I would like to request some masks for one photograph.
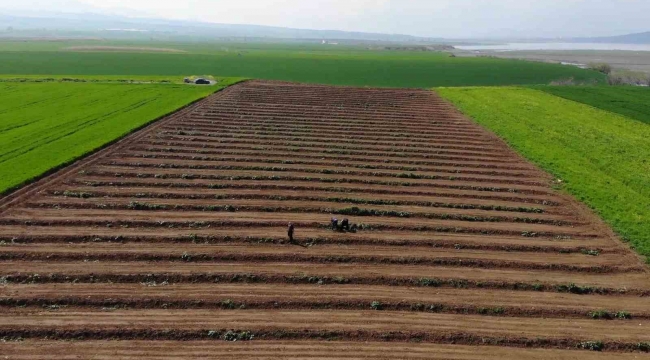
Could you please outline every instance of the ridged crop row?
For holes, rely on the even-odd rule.
[[[321,191],[342,193],[359,192],[364,192],[368,194],[401,195],[459,198],[472,199],[481,199],[499,201],[510,201],[519,202],[523,204],[537,204],[547,206],[559,206],[557,202],[550,200],[542,200],[534,198],[516,197],[509,197],[506,192],[503,195],[442,193],[438,193],[430,191],[408,191],[397,188],[393,189],[353,188],[333,187],[321,187],[298,185],[255,183],[257,184],[217,183],[175,182],[167,182],[157,181],[164,175],[160,175],[156,182],[146,181],[148,182],[125,181],[117,179],[109,181],[90,178],[80,178],[69,183],[94,187],[107,186],[115,186],[136,188],[143,187],[173,188],[182,189],[195,188],[212,189],[216,190],[223,189],[247,189],[270,190],[317,191]],[[250,180],[256,181],[261,179],[257,178],[253,179]],[[232,180],[228,178],[225,180]]]
[[[190,164],[179,162],[144,163],[140,162],[135,163],[122,161],[111,161],[102,165],[121,167],[140,168],[173,169],[214,170],[259,171],[268,172],[295,172],[315,174],[336,175],[364,176],[371,177],[431,180],[440,180],[476,182],[488,182],[498,184],[527,185],[534,186],[539,186],[540,182],[533,180],[509,179],[470,177],[462,175],[453,176],[433,175],[421,174],[413,172],[392,173],[384,172],[374,172],[326,168],[317,169],[294,167],[270,166],[217,165]],[[193,159],[190,161],[205,161],[198,159]]]
[[[255,181],[298,182],[316,182],[332,184],[354,184],[381,185],[399,187],[428,187],[446,189],[488,192],[509,193],[536,195],[547,195],[548,193],[544,191],[528,189],[521,189],[493,186],[495,187],[467,185],[457,185],[434,183],[422,183],[359,179],[353,178],[342,178],[298,176],[260,175],[215,175],[199,174],[188,172],[179,174],[171,173],[153,173],[142,171],[138,172],[137,166],[132,172],[117,171],[113,172],[106,170],[90,170],[84,173],[88,176],[111,176],[117,178],[162,179],[205,180],[219,180],[240,181],[248,180]]]
[[[150,148],[146,150],[142,148],[131,150],[142,153],[132,153],[121,155],[124,157],[150,159],[163,159],[197,161],[224,162],[255,163],[262,163],[288,165],[301,165],[322,166],[346,168],[378,170],[393,170],[407,172],[436,172],[465,175],[469,174],[476,175],[485,175],[509,177],[527,179],[532,179],[533,177],[523,173],[488,170],[455,169],[443,168],[390,165],[346,163],[347,159],[343,159],[338,162],[324,161],[312,161],[276,159],[264,157],[252,157],[248,156],[244,153],[239,157],[200,156],[195,154],[209,154],[213,152],[206,150],[190,150],[167,148]]]
[[[532,207],[515,207],[492,205],[464,204],[439,202],[398,200],[370,199],[343,197],[294,196],[261,194],[237,194],[217,195],[177,194],[160,192],[152,193],[142,192],[135,194],[126,194],[103,192],[78,192],[67,190],[65,191],[51,191],[52,195],[76,198],[140,198],[175,199],[233,200],[265,200],[288,201],[321,202],[326,202],[367,205],[380,205],[413,206],[456,209],[464,209],[509,212],[533,213],[540,214],[544,213],[543,209]]]
[[[340,160],[343,161],[348,160],[365,162],[370,163],[399,164],[404,166],[409,165],[419,165],[442,166],[458,167],[459,169],[470,168],[506,170],[521,170],[525,171],[531,169],[518,166],[514,166],[507,164],[496,164],[475,162],[469,163],[461,163],[437,161],[426,160],[392,159],[389,156],[382,159],[364,159],[363,157],[339,156],[328,154],[297,152],[289,150],[279,151],[267,151],[260,153],[254,148],[244,148],[249,152],[226,150],[222,146],[180,141],[151,141],[142,143],[142,145],[147,145],[161,147],[168,152],[185,152],[189,149],[205,154],[233,155],[252,156],[261,157],[271,155],[294,159],[303,158]],[[208,150],[209,149],[220,149],[220,151]]]

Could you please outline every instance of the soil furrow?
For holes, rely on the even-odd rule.
[[[335,232],[330,229],[301,229],[300,234],[295,240],[297,244],[308,246],[333,245],[364,245],[454,249],[508,251],[572,254],[577,253],[593,256],[604,254],[628,254],[623,249],[601,238],[577,239],[566,239],[512,236],[495,236],[485,235],[478,239],[475,235],[451,234],[420,234],[403,231],[368,231],[353,233],[345,233]],[[142,228],[82,227],[47,227],[18,225],[20,226],[0,226],[0,241],[3,245],[10,244],[72,243],[139,243],[214,244],[285,244],[289,241],[283,233],[284,228],[271,229],[239,228],[207,229]]]
[[[547,195],[552,196],[552,191],[546,187],[536,186],[474,181],[463,181],[455,180],[451,177],[437,180],[393,177],[370,177],[354,175],[314,173],[295,171],[232,170],[228,170],[180,169],[165,167],[161,168],[154,165],[150,167],[138,167],[103,165],[97,165],[83,173],[87,176],[103,177],[112,176],[116,178],[166,179],[201,180],[225,180],[236,181],[245,180],[297,182],[317,182],[333,184],[355,184],[382,185],[394,187],[425,187],[445,189],[522,194],[527,195]]]
[[[403,171],[428,172],[436,172],[465,175],[469,174],[476,175],[501,177],[509,177],[517,179],[529,179],[538,178],[531,172],[522,171],[494,170],[467,167],[462,168],[447,166],[429,167],[398,165],[375,164],[364,161],[358,161],[346,159],[331,161],[337,159],[321,160],[299,160],[303,158],[295,158],[288,160],[281,156],[265,155],[253,157],[245,155],[238,156],[234,155],[226,156],[210,156],[210,150],[198,150],[185,151],[181,149],[172,149],[154,146],[145,148],[133,149],[128,153],[118,154],[113,159],[124,159],[128,158],[137,159],[173,159],[228,162],[271,164],[323,166],[345,168]]]
[[[423,165],[456,168],[461,171],[468,169],[510,170],[517,171],[532,171],[532,169],[518,164],[513,165],[505,164],[493,164],[482,162],[462,160],[457,160],[452,162],[448,161],[413,160],[405,157],[399,158],[391,158],[390,154],[383,156],[349,156],[337,154],[314,153],[290,151],[286,149],[274,150],[267,150],[260,152],[254,148],[237,150],[225,149],[222,146],[214,145],[210,142],[195,142],[182,140],[174,141],[161,141],[157,139],[150,141],[144,141],[139,143],[147,148],[135,147],[134,150],[151,149],[156,149],[169,153],[190,151],[199,154],[226,155],[237,155],[255,157],[275,156],[284,158],[288,161],[295,159],[313,159],[343,161],[353,161],[365,164],[381,163],[382,164],[397,164],[401,166]]]
[[[239,262],[280,262],[349,263],[386,264],[403,264],[452,267],[503,268],[611,273],[616,272],[641,272],[644,268],[637,265],[634,257],[628,257],[617,254],[600,254],[596,256],[580,253],[568,253],[546,254],[542,259],[535,253],[524,253],[512,251],[503,252],[457,248],[447,249],[411,249],[407,247],[389,247],[358,245],[335,245],[307,246],[251,244],[239,245],[224,244],[214,245],[188,244],[181,246],[174,244],[158,244],[151,246],[141,244],[105,243],[101,244],[96,242],[91,244],[79,244],[62,246],[58,244],[6,245],[0,249],[0,260],[47,261],[157,261],[202,262],[232,261]]]
[[[213,161],[191,157],[177,159],[171,158],[139,158],[123,157],[119,160],[109,159],[101,165],[118,167],[141,168],[180,169],[205,170],[231,170],[250,171],[295,172],[317,174],[335,174],[339,175],[372,177],[391,178],[437,180],[454,180],[470,182],[482,182],[498,184],[507,184],[533,186],[544,186],[547,182],[536,180],[528,180],[517,178],[504,177],[496,175],[466,175],[460,174],[448,175],[448,173],[440,172],[386,171],[382,172],[357,170],[347,170],[345,166],[335,165],[331,167],[315,166],[302,166],[290,164],[282,164],[278,166],[271,166],[261,163],[242,164],[241,162],[224,162],[215,165]]]
[[[217,228],[233,226],[266,227],[282,226],[290,221],[294,223],[296,228],[324,229],[330,227],[330,215],[319,213],[284,213],[262,212],[219,212],[162,210],[158,211],[136,210],[123,211],[106,209],[43,209],[17,208],[0,219],[0,225],[98,226],[169,228]],[[421,232],[435,232],[495,235],[519,235],[523,237],[565,237],[563,236],[593,238],[598,236],[590,226],[561,226],[542,224],[524,223],[475,222],[464,220],[446,220],[432,219],[367,216],[351,219],[351,223],[358,223],[358,231],[375,230],[407,230]]]
[[[141,194],[137,197],[130,196],[126,198],[94,197],[89,193],[77,194],[69,192],[65,196],[40,197],[31,202],[25,204],[25,208],[48,208],[134,210],[159,211],[165,210],[186,211],[233,212],[321,213],[334,215],[362,217],[371,216],[452,220],[479,222],[508,222],[565,226],[587,225],[587,222],[569,221],[565,216],[559,215],[540,214],[536,211],[504,211],[512,209],[501,209],[496,213],[492,209],[486,210],[448,204],[430,207],[414,205],[362,204],[352,200],[338,199],[331,201],[320,201],[316,198],[302,200],[292,200],[284,198],[275,198],[271,195],[264,195],[259,199],[236,199],[214,196],[209,199],[186,198],[166,199],[149,198]]]
[[[502,289],[524,291],[543,291],[580,294],[599,294],[623,296],[650,296],[650,282],[646,273],[589,273],[543,270],[499,269],[485,269],[478,271],[474,268],[380,264],[346,264],[334,263],[326,264],[310,263],[243,263],[231,262],[209,263],[159,262],[132,262],[128,263],[107,261],[89,262],[77,262],[3,261],[0,270],[0,277],[7,283],[97,283],[101,282],[118,283],[150,283],[154,285],[165,283],[220,283],[333,284],[374,285],[395,286],[397,292],[402,287],[428,287]]]
[[[28,340],[17,342],[10,342],[3,344],[3,349],[10,358],[30,358],[64,360],[82,358],[91,352],[95,360],[130,359],[147,360],[167,358],[201,359],[212,358],[233,358],[245,360],[274,359],[321,359],[332,360],[355,359],[394,359],[459,360],[499,360],[510,359],[549,360],[578,360],[587,357],[597,360],[618,360],[639,359],[639,353],[588,352],[583,350],[531,349],[482,346],[433,344],[413,342],[406,344],[378,342],[314,341],[303,340],[285,341],[273,341],[263,340],[248,342],[227,342],[210,340],[198,341],[138,341],[134,340],[112,341],[41,341]]]
[[[602,342],[602,350],[619,351],[638,351],[637,343],[649,341],[647,333],[650,324],[647,320],[606,322],[578,319],[537,319],[532,324],[527,318],[387,311],[259,310],[138,310],[92,311],[70,308],[56,311],[17,309],[5,311],[3,315],[9,324],[0,324],[0,336],[11,337],[75,339],[104,339],[114,337],[126,339],[206,339],[225,335],[228,329],[251,332],[257,339],[305,339],[352,338],[356,340],[379,339],[386,341],[406,341],[418,339],[424,342],[440,343],[485,344],[520,347],[578,347],[580,343],[591,341]],[[319,318],[318,324],[308,325],[313,318]],[[209,329],[216,332],[209,336]]]
[[[376,140],[372,137],[354,138],[351,136],[338,133],[329,134],[331,133],[309,135],[307,131],[301,132],[301,129],[311,129],[311,126],[299,126],[293,127],[282,123],[282,131],[275,126],[261,125],[250,125],[239,122],[234,125],[227,125],[220,122],[213,122],[211,129],[219,130],[222,142],[250,140],[283,141],[295,141],[299,139],[307,140],[311,143],[342,144],[349,144],[370,146],[401,147],[423,149],[449,149],[473,151],[488,153],[503,154],[503,148],[495,145],[483,144],[480,146],[450,142],[446,142],[435,139],[424,141],[418,141],[410,138],[398,141],[396,140],[389,141],[378,138]],[[187,127],[176,127],[171,125],[164,128],[173,131],[182,131]],[[290,129],[296,129],[297,133],[282,135],[283,130],[285,132]],[[192,130],[194,122],[187,122],[182,126],[190,126]],[[245,129],[250,129],[250,132],[244,132]],[[275,134],[278,130],[281,134]]]
[[[509,157],[491,157],[487,154],[483,156],[479,155],[465,154],[460,153],[456,155],[433,151],[429,153],[425,153],[404,151],[398,151],[401,149],[395,149],[395,151],[383,151],[370,149],[370,151],[363,150],[340,149],[329,147],[324,145],[320,147],[314,146],[304,146],[299,145],[290,147],[295,151],[299,151],[314,152],[328,154],[355,155],[368,156],[389,156],[405,158],[422,159],[432,159],[456,161],[462,161],[468,159],[489,163],[502,164],[516,163],[516,159]],[[186,141],[194,143],[203,142],[208,142],[212,144],[212,148],[247,149],[252,148],[256,150],[279,150],[288,148],[283,144],[272,145],[246,146],[246,144],[236,145],[221,143],[216,143],[211,140],[214,138],[221,138],[218,133],[210,135],[205,133],[198,135],[188,135],[166,134],[161,133],[154,138],[156,140],[181,141]],[[462,139],[449,138],[453,140],[462,141]]]
[[[297,181],[291,185],[275,183],[257,179],[253,180],[240,180],[236,182],[224,180],[218,181],[206,181],[199,179],[168,179],[164,181],[154,178],[131,178],[127,181],[112,177],[108,176],[83,176],[68,182],[70,184],[93,187],[125,187],[137,189],[150,187],[181,190],[221,190],[228,189],[294,191],[320,191],[345,194],[363,192],[367,194],[376,194],[398,196],[420,196],[434,198],[467,199],[499,202],[504,201],[525,204],[535,204],[535,206],[557,206],[562,199],[552,194],[547,196],[511,193],[499,193],[491,194],[479,191],[450,189],[437,192],[420,190],[419,188],[407,187],[400,188],[388,185],[372,185],[366,184],[362,187],[356,184],[337,183],[335,186],[327,183],[320,183],[308,181]]]
[[[544,292],[527,292],[485,289],[407,288],[397,293],[389,287],[379,286],[328,285],[232,284],[216,284],[209,286],[198,284],[169,284],[161,286],[148,286],[144,284],[68,284],[8,285],[0,289],[0,306],[39,306],[43,307],[70,306],[129,308],[189,308],[237,309],[241,308],[272,309],[307,309],[311,308],[357,310],[368,310],[374,301],[379,302],[383,310],[450,313],[465,313],[494,316],[567,317],[628,321],[634,319],[650,319],[649,298],[573,294]]]
[[[489,214],[493,212],[536,214],[545,218],[556,218],[540,214],[554,214],[554,208],[542,205],[534,206],[524,206],[520,203],[490,200],[485,202],[478,199],[471,201],[465,201],[455,198],[450,198],[446,203],[444,197],[435,202],[424,201],[419,197],[404,195],[391,196],[386,195],[379,199],[373,198],[363,193],[357,193],[351,192],[336,196],[323,191],[302,192],[298,191],[280,191],[276,189],[272,191],[240,189],[236,190],[224,189],[194,189],[188,192],[181,189],[152,188],[129,189],[114,187],[65,186],[57,190],[48,191],[47,195],[71,198],[85,199],[100,198],[128,198],[161,199],[194,200],[203,202],[207,200],[254,200],[299,201],[368,205],[417,206],[415,207],[473,210],[481,210]]]

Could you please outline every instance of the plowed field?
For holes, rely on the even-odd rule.
[[[646,266],[591,213],[565,195],[554,190],[551,179],[430,91],[346,88],[253,81],[228,88],[0,201],[0,334],[2,355],[26,358],[246,358],[585,359],[633,359],[650,350],[650,280]],[[338,232],[328,227],[331,217],[346,218],[361,228],[356,232]],[[295,243],[287,241],[287,223],[296,224]]]

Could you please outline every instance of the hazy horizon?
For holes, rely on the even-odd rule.
[[[100,14],[175,20],[195,20],[205,22],[232,24],[261,25],[303,29],[351,31],[447,38],[542,38],[611,36],[650,31],[646,18],[650,12],[650,1],[632,0],[546,0],[542,2],[530,0],[493,0],[489,1],[459,0],[314,0],[305,1],[297,0],[268,1],[260,0],[190,0],[183,2],[160,0],[62,0],[53,5],[51,1],[37,0],[26,0],[18,3],[5,0],[0,0],[0,10],[6,13],[45,12],[76,13],[92,12]]]

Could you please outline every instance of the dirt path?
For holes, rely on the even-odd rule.
[[[272,82],[250,81],[226,89],[0,201],[0,323],[1,353],[13,358],[203,358],[209,356],[246,359],[261,358],[583,359],[628,359],[650,350],[650,279],[646,266],[585,208],[553,188],[553,179],[516,155],[505,144],[469,120],[431,92],[416,90],[342,88]],[[332,231],[328,226],[332,216],[361,225],[357,233]],[[289,244],[286,233],[289,221],[296,225],[296,244]]]

